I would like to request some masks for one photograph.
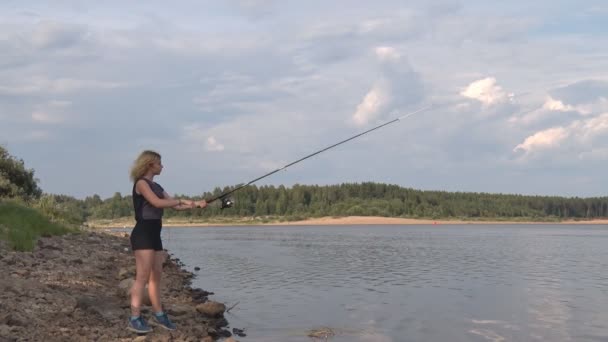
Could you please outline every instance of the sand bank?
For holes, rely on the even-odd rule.
[[[190,227],[223,226],[262,225],[272,226],[339,225],[461,225],[466,224],[479,225],[498,224],[502,225],[511,224],[581,224],[605,225],[608,224],[608,219],[580,220],[546,221],[472,220],[421,219],[388,217],[356,216],[350,216],[346,217],[329,217],[313,218],[305,220],[293,221],[280,221],[271,219],[253,218],[248,218],[223,222],[219,221],[197,222],[182,221],[169,218],[164,220],[163,227]],[[130,220],[120,220],[111,222],[93,222],[89,223],[90,226],[100,228],[129,228],[133,227],[135,222]]]

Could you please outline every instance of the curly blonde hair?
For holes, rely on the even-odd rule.
[[[146,150],[140,153],[140,154],[134,162],[130,172],[130,180],[134,181],[144,176],[148,170],[151,164],[155,162],[161,161],[161,155],[154,151]]]

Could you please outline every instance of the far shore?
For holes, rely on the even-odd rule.
[[[183,221],[172,219],[166,219],[162,222],[164,227],[195,227],[218,226],[244,226],[249,225],[272,226],[308,226],[331,225],[464,225],[469,224],[474,225],[525,224],[529,225],[534,224],[569,224],[604,225],[608,224],[608,218],[589,220],[536,221],[494,220],[468,220],[456,219],[452,220],[440,219],[435,220],[431,219],[398,218],[392,217],[357,216],[350,216],[346,217],[325,217],[294,221],[280,221],[276,219],[251,218],[245,219],[233,219],[229,221],[203,221],[199,222],[189,221]],[[135,220],[118,220],[112,221],[108,220],[106,221],[98,221],[88,222],[87,225],[94,228],[129,228],[134,226]]]

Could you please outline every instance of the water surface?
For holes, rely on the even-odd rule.
[[[464,225],[384,226],[274,226],[183,228],[167,228],[162,231],[165,247],[197,275],[193,285],[216,293],[211,299],[237,306],[226,316],[232,327],[245,328],[248,335],[240,341],[312,341],[306,335],[310,329],[328,326],[338,333],[329,341],[455,341],[608,341],[608,227],[579,225]]]

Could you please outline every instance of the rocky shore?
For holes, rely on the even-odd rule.
[[[17,252],[11,250],[0,240],[0,341],[213,341],[224,338],[234,341],[228,329],[228,322],[224,317],[225,305],[207,299],[212,293],[190,287],[193,274],[182,269],[180,260],[168,256],[163,268],[162,295],[164,308],[179,329],[172,332],[156,327],[152,333],[140,336],[126,329],[130,308],[128,292],[134,277],[134,260],[127,237],[86,231],[57,237],[41,237],[33,252]],[[149,306],[143,306],[143,316],[150,320],[151,310]]]

